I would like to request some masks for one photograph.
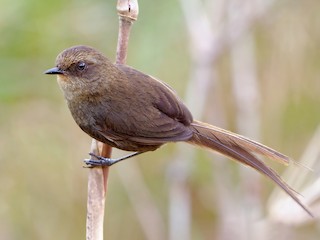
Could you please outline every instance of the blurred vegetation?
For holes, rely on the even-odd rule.
[[[84,239],[85,233],[87,170],[82,167],[82,159],[86,158],[91,139],[80,131],[73,121],[54,78],[42,74],[45,70],[53,66],[56,55],[65,48],[79,44],[92,45],[114,60],[118,30],[118,19],[115,8],[116,1],[84,1],[0,0],[0,199],[0,239],[12,240],[25,239]],[[320,121],[320,28],[319,1],[290,1],[274,6],[268,16],[252,29],[256,40],[257,64],[262,102],[262,134],[263,142],[298,159]],[[133,28],[128,53],[128,64],[167,82],[183,97],[186,83],[189,78],[190,58],[188,52],[188,39],[179,1],[156,1],[139,0],[140,16]],[[211,171],[208,171],[211,159],[200,151],[189,183],[192,195],[194,239],[211,239],[219,225],[215,225],[217,218],[213,209],[214,202],[208,202],[208,194],[213,195],[209,199],[214,200]],[[143,239],[143,234],[126,193],[115,171],[111,171],[106,213],[106,231],[111,239]],[[168,164],[174,155],[176,146],[169,145],[156,152],[147,154],[135,159],[141,168],[144,178],[164,218],[167,219],[168,197],[168,182],[164,180]],[[228,128],[233,130],[234,106],[230,97],[230,83],[228,52],[218,61],[217,68],[221,72],[220,89],[226,92],[221,93],[221,106],[226,107]],[[309,227],[306,239],[317,239],[315,227]],[[114,149],[115,155],[123,154]]]

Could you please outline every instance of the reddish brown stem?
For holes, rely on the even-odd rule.
[[[120,16],[119,22],[119,26],[118,43],[117,48],[116,63],[119,64],[125,64],[126,62],[127,52],[129,37],[132,24],[132,20],[129,20],[124,17]]]
[[[131,30],[131,27],[134,21],[137,20],[139,10],[138,5],[138,1],[136,0],[118,0],[117,5],[117,9],[119,17],[119,24],[118,43],[117,48],[116,63],[121,64],[125,64],[126,62],[127,51],[129,38]]]
[[[103,228],[105,204],[105,200],[107,191],[107,183],[109,171],[109,167],[97,167],[89,169],[88,182],[87,222],[86,233],[86,240],[103,240]],[[137,0],[118,0],[117,7],[119,18],[119,30],[117,50],[116,63],[124,64],[126,61],[127,52],[129,37],[132,24],[137,18],[138,14],[138,5]],[[103,157],[110,158],[111,156],[112,148],[106,144],[100,143],[93,139],[91,146],[91,152],[92,152]]]

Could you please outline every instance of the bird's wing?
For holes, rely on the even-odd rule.
[[[189,139],[193,133],[188,127],[192,121],[192,115],[186,107],[178,98],[172,89],[162,82],[150,76],[144,74],[134,69],[124,65],[116,65],[127,76],[125,85],[128,91],[125,95],[130,95],[132,100],[128,99],[122,104],[116,104],[123,109],[114,109],[111,111],[113,122],[107,120],[106,128],[102,129],[103,134],[117,138],[124,138],[130,141],[134,141],[145,144],[159,144],[171,141],[183,141]]]

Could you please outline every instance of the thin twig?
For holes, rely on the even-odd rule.
[[[138,15],[139,11],[138,2],[137,0],[118,0],[117,5],[117,9],[119,17],[119,27],[118,40],[116,58],[116,63],[119,64],[125,64],[126,62],[127,52],[130,33],[133,22],[137,20]]]
[[[117,9],[119,17],[119,25],[118,40],[116,56],[116,63],[119,64],[125,64],[126,62],[127,52],[130,33],[133,22],[137,20],[139,10],[138,5],[138,1],[136,0],[118,0],[117,5]]]
[[[120,166],[116,169],[120,171],[119,176],[128,194],[130,200],[135,211],[146,238],[150,240],[160,240],[165,238],[164,233],[164,223],[161,217],[161,214],[157,208],[146,185],[142,179],[142,175],[139,169],[133,161],[128,161],[125,166]],[[139,10],[138,7],[138,1],[119,0],[117,6],[119,17],[119,29],[116,64],[126,64],[127,50],[130,32],[133,22],[137,19]]]
[[[105,198],[107,188],[106,181],[107,183],[108,172],[109,168],[102,168],[92,168],[89,170],[88,181],[88,192],[87,205],[86,240],[103,240],[103,224],[104,220]],[[91,146],[91,151],[97,155],[107,155],[107,153],[102,154],[102,144],[93,139]]]
[[[87,206],[86,239],[89,240],[103,240],[103,228],[105,204],[105,199],[107,191],[107,183],[109,171],[109,167],[98,167],[89,169],[88,180],[88,195]],[[136,20],[138,13],[138,5],[137,1],[119,0],[117,4],[117,9],[119,17],[119,31],[116,62],[124,64],[126,59],[128,42],[131,26],[133,21]],[[112,149],[109,145],[99,143],[93,138],[90,151],[103,157],[110,158]]]

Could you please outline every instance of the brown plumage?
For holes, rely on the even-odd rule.
[[[193,119],[191,113],[168,85],[152,77],[125,65],[114,64],[95,49],[85,46],[76,46],[65,50],[58,55],[55,67],[45,72],[49,74],[57,74],[58,83],[63,92],[72,115],[74,119],[83,131],[92,137],[113,147],[128,151],[141,153],[155,150],[165,143],[182,141],[211,149],[229,157],[255,169],[268,177],[278,185],[312,217],[311,213],[296,196],[294,191],[270,168],[263,163],[256,155],[261,155],[288,165],[290,158],[268,147],[244,137],[225,130]],[[109,165],[118,162],[110,160],[105,163]],[[97,166],[99,162],[88,162]]]

